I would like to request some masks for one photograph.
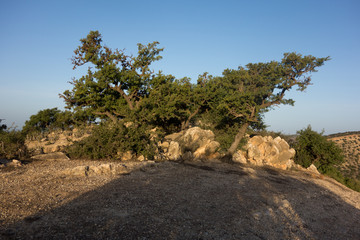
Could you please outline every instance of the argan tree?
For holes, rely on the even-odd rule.
[[[65,91],[61,96],[65,101],[68,108],[81,109],[86,109],[90,110],[92,114],[102,118],[108,118],[116,122],[120,119],[131,119],[133,115],[139,108],[142,101],[149,93],[149,89],[151,82],[155,76],[150,69],[150,65],[154,62],[162,58],[159,54],[163,49],[157,48],[158,42],[154,42],[147,45],[138,44],[138,52],[137,56],[128,56],[122,51],[117,49],[113,50],[107,47],[102,45],[102,35],[97,31],[91,31],[86,38],[80,40],[81,44],[74,52],[75,54],[72,59],[74,69],[86,64],[90,65],[88,68],[87,74],[79,79],[72,79],[73,89]]]
[[[241,122],[241,126],[238,130],[233,142],[227,152],[227,156],[234,154],[237,149],[249,126],[260,122],[262,114],[275,106],[284,104],[293,105],[295,100],[286,98],[286,93],[295,87],[300,91],[304,91],[311,83],[311,77],[310,73],[318,71],[316,69],[324,64],[324,62],[330,59],[329,57],[321,58],[317,58],[310,55],[306,57],[296,53],[286,53],[280,62],[274,61],[266,63],[249,63],[244,67],[240,67],[236,70],[227,69],[223,72],[223,76],[215,79],[218,89],[225,90],[226,94],[219,102],[217,109],[222,112],[223,116]]]

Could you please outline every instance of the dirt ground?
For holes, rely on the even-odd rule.
[[[118,163],[128,170],[118,174],[103,174],[91,176],[81,176],[64,174],[64,170],[78,166],[103,164],[105,162],[85,161],[35,161],[17,168],[0,168],[0,239],[360,239],[360,193],[352,191],[330,179],[303,171],[283,171],[271,168],[263,168],[213,162],[195,162],[179,163],[171,162],[153,163],[146,165]]]

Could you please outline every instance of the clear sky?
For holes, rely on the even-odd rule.
[[[72,78],[81,76],[82,72],[73,70],[70,59],[81,38],[86,37],[90,30],[99,30],[103,37],[103,43],[111,48],[125,49],[126,53],[136,54],[137,43],[145,44],[155,41],[160,41],[160,47],[164,47],[163,59],[153,66],[154,70],[161,70],[166,74],[171,74],[179,78],[187,76],[196,81],[198,75],[207,72],[215,76],[221,75],[224,69],[243,66],[250,62],[265,62],[273,60],[281,60],[283,53],[295,51],[304,55],[310,54],[319,57],[329,56],[333,59],[320,68],[318,72],[313,74],[313,85],[308,87],[306,92],[291,92],[288,96],[295,98],[295,107],[281,106],[265,114],[265,124],[270,125],[268,129],[285,133],[294,133],[310,124],[317,131],[325,130],[326,134],[347,131],[360,131],[360,0],[304,0],[300,1],[278,0],[264,0],[204,1],[200,0],[164,1],[124,1],[63,0],[59,1],[14,0],[10,1],[0,0],[0,117],[9,126],[14,122],[20,129],[28,118],[42,109],[57,107],[63,110],[64,102],[57,95],[72,86],[67,82]]]

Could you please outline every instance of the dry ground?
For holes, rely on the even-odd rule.
[[[82,161],[36,161],[15,169],[0,168],[0,239],[360,239],[360,193],[351,190],[327,178],[300,171],[282,171],[270,168],[257,168],[213,162],[203,163],[199,162],[179,163],[170,162],[156,163],[145,166],[129,165],[127,173],[118,175],[80,176],[67,175],[63,173],[64,169],[85,165],[100,165],[102,162]]]

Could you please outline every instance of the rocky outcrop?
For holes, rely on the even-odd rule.
[[[151,161],[141,163],[131,162],[124,164],[126,163],[109,163],[98,165],[92,165],[78,166],[74,168],[70,168],[63,171],[62,173],[65,175],[86,176],[86,177],[90,176],[111,175],[127,174],[135,170],[144,168],[154,166],[155,162]]]
[[[182,158],[186,158],[189,159],[193,158],[198,159],[206,159],[215,158],[219,156],[217,150],[220,145],[215,139],[214,133],[210,130],[204,130],[198,127],[195,127],[176,133],[166,136],[164,141],[158,144],[161,149],[166,157],[170,160],[178,160]]]
[[[33,155],[37,155],[45,153],[45,154],[50,153],[62,151],[64,150],[66,146],[72,145],[75,141],[79,141],[89,136],[92,128],[85,129],[81,129],[74,128],[73,130],[57,131],[46,134],[41,137],[36,137],[39,139],[32,139],[28,138],[25,142],[27,148]]]
[[[266,165],[271,166],[282,169],[288,169],[296,167],[300,167],[294,163],[293,159],[295,155],[295,150],[289,146],[289,144],[283,139],[277,136],[274,140],[271,136],[264,136],[266,137],[258,136],[254,136],[248,140],[247,145],[243,149],[236,152],[233,156],[233,161],[245,164],[250,164],[258,166]]]

